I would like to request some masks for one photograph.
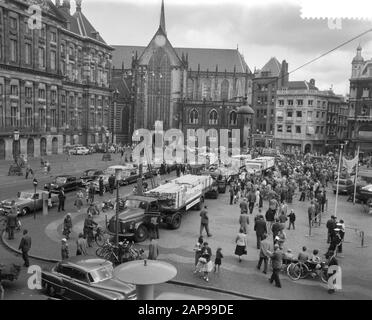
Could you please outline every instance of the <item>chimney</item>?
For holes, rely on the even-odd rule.
[[[280,78],[280,83],[281,87],[287,87],[288,85],[289,80],[288,69],[288,64],[285,59],[282,62],[282,66],[280,74],[281,80]]]

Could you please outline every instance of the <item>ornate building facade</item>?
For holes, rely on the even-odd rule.
[[[362,48],[358,46],[356,55],[352,61],[352,72],[350,80],[349,115],[349,135],[348,135],[350,142],[349,147],[355,149],[360,145],[360,150],[366,154],[372,155],[372,59],[364,60],[361,54]]]
[[[107,45],[82,12],[82,0],[76,0],[76,12],[71,14],[70,1],[66,0],[53,2],[49,0],[9,0],[0,2],[0,159],[12,159],[22,154],[34,157],[62,153],[64,145],[80,143],[86,145],[97,142],[104,142],[108,135],[111,95],[109,83],[111,78],[111,62],[113,48]]]
[[[156,121],[162,121],[164,130],[175,128],[181,129],[186,136],[187,129],[216,129],[217,134],[222,129],[228,129],[239,128],[237,108],[242,105],[244,99],[251,100],[252,80],[253,76],[243,57],[237,49],[174,48],[168,40],[165,23],[164,4],[162,1],[159,27],[147,47],[133,46],[114,46],[113,61],[114,73],[121,81],[113,84],[122,96],[132,99],[131,118],[129,122],[133,124],[133,130],[143,128],[154,130]],[[130,135],[128,137],[123,143],[130,142]],[[127,83],[126,87],[122,83]]]

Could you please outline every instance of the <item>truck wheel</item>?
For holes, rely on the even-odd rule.
[[[135,234],[134,238],[136,242],[141,242],[145,241],[148,237],[148,231],[145,225],[140,225],[135,232]]]
[[[176,213],[172,218],[171,223],[169,225],[171,229],[175,229],[174,230],[179,228],[181,224],[182,217],[180,213]]]

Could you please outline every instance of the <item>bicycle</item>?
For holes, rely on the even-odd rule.
[[[94,236],[94,240],[95,242],[99,247],[103,247],[104,246],[106,242],[110,240],[110,234],[108,233],[100,227],[97,227],[95,230],[96,232]]]
[[[325,283],[329,282],[328,281],[328,267],[324,261],[320,263],[321,267],[318,269],[314,268],[314,266],[310,266],[310,262],[304,262],[298,261],[293,267],[289,275],[290,278],[295,281],[300,279],[304,279],[310,276],[310,274],[313,279],[318,277]]]

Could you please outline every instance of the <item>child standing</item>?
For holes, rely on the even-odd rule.
[[[220,271],[220,267],[222,260],[223,256],[222,252],[222,248],[218,248],[216,252],[215,264],[214,268],[214,272],[219,272]],[[218,271],[217,270],[218,268]]]

